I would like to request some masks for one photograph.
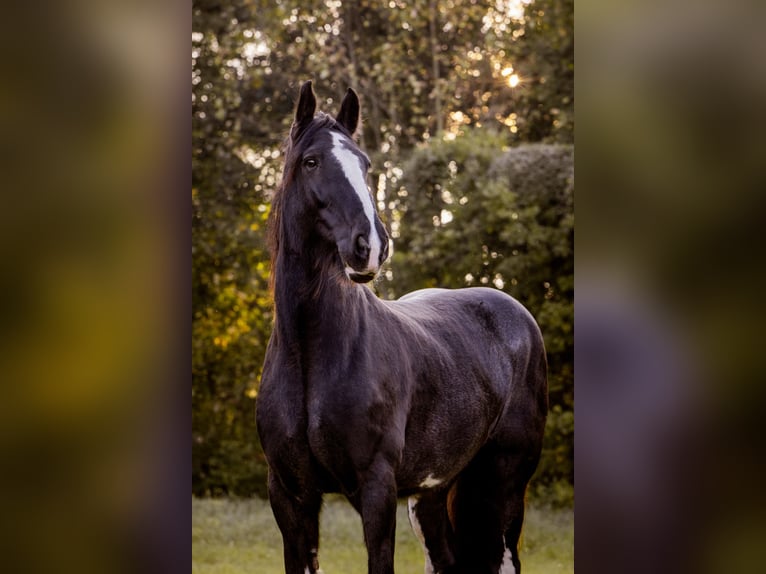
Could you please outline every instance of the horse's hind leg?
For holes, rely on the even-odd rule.
[[[504,534],[504,549],[503,560],[500,571],[501,574],[520,574],[521,567],[518,552],[518,544],[521,533],[524,517],[525,506],[524,495],[526,489],[525,487],[519,491],[512,493],[508,502],[510,517],[509,525]]]
[[[408,498],[409,522],[424,548],[425,554],[425,574],[452,574],[458,571],[454,570],[455,559],[453,551],[454,537],[447,510],[448,489],[441,489],[428,491],[420,495]]]
[[[520,574],[521,569],[518,551],[518,545],[523,525],[525,510],[525,496],[528,483],[537,467],[541,453],[545,418],[532,416],[518,410],[506,413],[503,421],[498,426],[495,440],[501,452],[497,457],[497,469],[505,486],[503,494],[505,502],[503,519],[506,526],[503,533],[504,551],[500,574]]]
[[[537,463],[537,455],[528,455],[525,450],[507,449],[494,442],[487,445],[468,466],[458,478],[454,507],[457,560],[460,571],[481,574],[520,574],[518,543],[524,516],[524,497],[527,484]]]
[[[504,550],[504,546],[502,534],[505,530],[503,513],[504,499],[500,476],[494,467],[494,455],[486,446],[459,476],[455,487],[456,491],[453,501],[452,512],[455,525],[455,546],[458,571],[479,574],[498,574]]]

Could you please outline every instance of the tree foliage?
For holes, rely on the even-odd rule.
[[[558,480],[571,481],[572,405],[571,309],[572,289],[572,147],[573,135],[573,48],[571,0],[543,0],[489,3],[472,0],[404,0],[343,2],[339,0],[194,0],[192,42],[193,369],[192,392],[193,491],[197,494],[263,494],[265,466],[255,430],[253,413],[262,362],[272,323],[268,282],[269,266],[264,237],[270,194],[278,184],[282,158],[281,147],[289,126],[299,84],[313,78],[322,109],[335,110],[348,85],[360,92],[364,117],[360,141],[374,159],[370,184],[394,237],[394,258],[376,288],[388,297],[428,285],[491,284],[514,295],[532,310],[544,330],[551,364],[552,420],[540,473],[548,485]]]

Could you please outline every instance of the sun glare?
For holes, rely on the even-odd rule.
[[[505,78],[507,78],[507,82],[510,87],[513,88],[517,87],[521,83],[521,79],[517,73],[514,73],[514,69],[513,66],[507,66],[501,70],[501,75]]]
[[[532,0],[511,0],[507,2],[507,12],[510,17],[515,20],[522,20],[524,16],[524,12],[526,7]]]

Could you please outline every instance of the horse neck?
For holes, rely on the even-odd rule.
[[[280,248],[275,260],[274,298],[276,317],[276,327],[280,342],[294,352],[305,352],[309,340],[339,341],[353,334],[360,319],[360,312],[367,303],[366,288],[348,281],[336,258],[335,247],[305,231],[311,226],[301,224],[299,219],[290,219],[298,223],[291,229],[285,228],[280,237]]]
[[[275,286],[276,336],[277,347],[305,376],[315,362],[326,363],[330,357],[337,368],[342,369],[342,364],[352,357],[350,350],[364,330],[369,303],[365,287],[352,283],[344,277],[316,277],[303,266],[297,268],[287,265],[278,278]]]

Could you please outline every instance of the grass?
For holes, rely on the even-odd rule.
[[[283,574],[282,540],[267,501],[258,499],[244,500],[218,499],[192,499],[192,574],[235,574],[256,572],[260,574]],[[573,573],[573,511],[544,509],[529,506],[521,546],[521,557],[524,574],[556,574]],[[321,538],[320,565],[326,574],[354,574],[366,572],[366,552],[363,542],[360,518],[346,501],[340,498],[327,497],[321,517],[320,534]],[[396,574],[423,574],[424,553],[408,524],[406,502],[401,502],[398,507],[395,564]]]

